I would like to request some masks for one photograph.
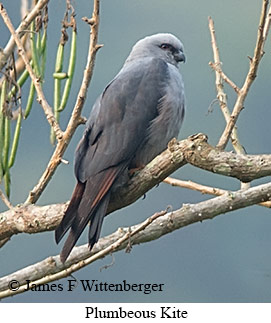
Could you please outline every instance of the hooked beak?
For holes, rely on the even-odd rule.
[[[184,64],[186,59],[184,54],[181,50],[174,53],[174,58],[178,64],[179,61],[180,62],[184,62]]]

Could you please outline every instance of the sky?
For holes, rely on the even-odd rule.
[[[106,269],[99,270],[113,261],[111,255],[73,274],[76,279],[94,279],[100,282],[119,283],[125,280],[131,283],[151,283],[164,284],[164,291],[147,294],[136,292],[86,292],[79,288],[71,292],[66,290],[55,292],[29,292],[4,300],[6,302],[224,302],[269,302],[271,298],[271,260],[269,252],[271,245],[270,227],[271,223],[270,210],[257,206],[253,206],[183,228],[154,241],[133,247],[132,252],[128,254],[123,251],[114,254],[113,265]],[[145,36],[160,32],[169,32],[180,38],[184,45],[187,62],[179,67],[184,80],[187,103],[185,120],[180,132],[179,140],[200,132],[207,134],[211,145],[215,145],[224,129],[225,122],[217,104],[212,104],[216,98],[215,85],[215,76],[209,65],[213,59],[208,26],[208,15],[214,19],[217,39],[224,71],[238,86],[242,86],[249,66],[248,56],[253,56],[260,12],[261,1],[247,0],[207,0],[203,1],[189,0],[138,0],[134,1],[120,0],[101,0],[99,42],[105,46],[98,52],[93,76],[83,113],[87,118],[96,98],[121,68],[134,43]],[[19,148],[15,164],[12,170],[11,201],[14,205],[24,202],[29,192],[37,182],[54,150],[49,141],[49,127],[40,106],[36,103],[28,119],[23,122]],[[270,71],[271,61],[269,36],[263,59],[256,78],[237,123],[240,140],[248,154],[270,153]],[[176,210],[184,203],[197,203],[210,197],[193,191],[161,184],[137,202],[108,216],[103,223],[102,237],[120,228],[139,223],[154,213],[164,209],[170,204]],[[0,277],[59,253],[62,247],[55,244],[53,232],[33,235],[21,234],[13,237],[0,251]],[[75,182],[73,171],[73,153],[85,127],[79,126],[64,156],[70,163],[61,165],[37,204],[42,205],[66,201],[70,198]],[[76,70],[69,103],[61,117],[61,127],[65,128],[80,85],[87,54],[89,27],[80,20],[85,16],[90,17],[92,12],[92,0],[73,0],[78,26],[78,46]],[[53,97],[53,73],[57,46],[60,35],[60,22],[64,15],[65,1],[51,0],[49,7],[48,46],[44,91],[50,105]],[[174,177],[230,190],[240,189],[239,181],[208,173],[188,165],[175,172]],[[14,25],[18,26],[20,19],[20,0],[10,1],[2,0]],[[0,24],[1,37],[0,47],[4,47],[10,36],[1,19]],[[226,85],[229,107],[232,108],[236,98],[234,91]],[[87,238],[86,231],[77,244],[86,244]],[[263,179],[251,183],[255,185],[269,180]],[[68,278],[57,282],[66,286]],[[0,211],[7,209],[0,200]],[[228,145],[227,150],[233,149]]]

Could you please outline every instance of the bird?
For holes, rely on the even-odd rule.
[[[98,240],[112,191],[121,183],[126,180],[129,170],[142,168],[165,149],[170,140],[177,137],[183,121],[185,112],[185,96],[183,79],[178,67],[180,62],[185,62],[185,57],[183,44],[177,37],[170,33],[158,33],[143,38],[136,42],[118,74],[113,79],[104,89],[94,104],[84,130],[83,135],[75,151],[74,170],[77,182],[68,206],[60,223],[55,231],[55,238],[57,245],[69,229],[68,236],[60,254],[60,259],[62,263],[66,261],[76,243],[86,226],[90,223],[88,239],[90,251]]]

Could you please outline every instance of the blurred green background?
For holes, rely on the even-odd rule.
[[[114,265],[100,272],[101,267],[113,261],[109,256],[74,274],[77,279],[91,279],[111,283],[118,283],[125,279],[131,283],[165,283],[164,292],[147,294],[136,292],[84,292],[78,288],[71,292],[28,292],[3,301],[8,302],[269,302],[271,298],[271,259],[270,255],[271,239],[271,219],[270,210],[255,206],[186,227],[147,244],[134,246],[130,255],[122,251],[114,254]],[[203,1],[189,0],[135,0],[101,1],[99,42],[105,45],[98,54],[93,78],[83,112],[83,116],[88,116],[95,99],[122,66],[134,43],[144,36],[159,32],[171,32],[181,39],[185,47],[186,63],[180,67],[185,83],[187,106],[185,121],[180,133],[180,139],[199,132],[207,133],[210,144],[216,144],[224,128],[225,123],[218,105],[214,105],[212,114],[207,111],[216,96],[213,72],[207,63],[213,59],[208,28],[208,15],[214,19],[219,48],[224,71],[237,85],[241,86],[249,66],[248,56],[253,55],[261,6],[261,1],[249,0],[207,0]],[[49,142],[49,126],[40,106],[35,104],[30,116],[23,124],[19,149],[15,165],[12,170],[11,202],[15,204],[25,201],[29,191],[36,183],[45,168],[53,149]],[[266,47],[266,53],[237,124],[241,142],[249,154],[270,153],[270,56],[270,35]],[[164,209],[170,204],[175,210],[185,203],[196,203],[210,197],[192,191],[161,184],[147,194],[146,198],[107,217],[104,222],[102,236],[115,231],[118,227],[132,225],[140,222],[157,211]],[[60,252],[61,246],[56,246],[53,232],[34,235],[21,234],[13,237],[0,251],[0,275],[2,276]],[[79,126],[64,157],[70,164],[60,166],[37,204],[42,205],[66,201],[70,198],[75,182],[73,171],[73,153],[83,131],[83,126]],[[87,54],[89,27],[80,20],[84,16],[92,16],[92,0],[73,0],[78,24],[78,46],[76,71],[69,104],[62,116],[61,127],[65,127],[80,85]],[[65,6],[65,0],[51,0],[49,6],[49,47],[44,90],[50,105],[53,100],[53,74],[56,52]],[[239,188],[239,181],[208,173],[190,166],[185,166],[173,175],[178,178],[234,190]],[[15,26],[20,23],[20,0],[3,0],[4,4]],[[0,20],[1,41],[0,46],[4,47],[9,37],[9,32]],[[236,94],[226,85],[230,108],[234,102]],[[87,232],[80,238],[79,245],[87,242]],[[0,211],[7,209],[0,200]],[[67,284],[65,279],[57,283]],[[252,185],[265,181],[259,180]]]

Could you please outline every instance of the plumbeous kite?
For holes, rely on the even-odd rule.
[[[89,234],[89,244],[90,250],[99,238],[103,219],[106,213],[112,190],[121,182],[128,169],[143,167],[166,148],[168,143],[172,138],[177,137],[184,117],[185,105],[185,98],[183,81],[178,69],[178,63],[185,60],[182,42],[170,33],[159,33],[140,40],[135,44],[123,67],[113,80],[107,85],[93,107],[84,132],[76,150],[74,167],[77,183],[68,207],[60,224],[55,231],[55,237],[57,244],[70,228],[70,231],[59,258],[64,263],[86,226],[90,221]]]

